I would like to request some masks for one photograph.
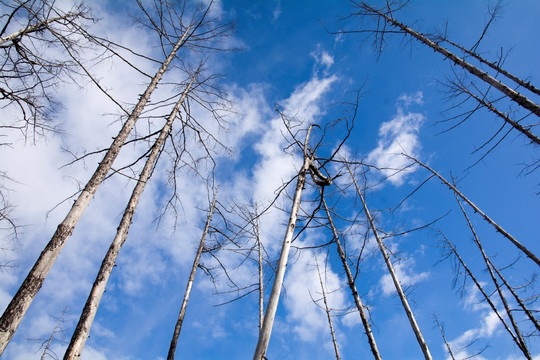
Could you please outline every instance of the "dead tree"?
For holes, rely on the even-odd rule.
[[[382,255],[388,270],[392,278],[394,285],[399,296],[403,307],[409,320],[410,324],[426,360],[431,360],[432,358],[429,348],[418,325],[396,273],[385,246],[380,238],[379,233],[365,201],[363,194],[358,185],[355,177],[349,164],[345,164],[355,188],[358,196],[361,200],[364,211],[370,227],[377,242]]]
[[[347,282],[352,294],[364,328],[370,347],[372,353],[375,359],[380,360],[381,356],[378,349],[364,306],[357,290],[355,281],[349,266],[348,261],[340,240],[339,236],[323,194],[324,188],[321,188],[321,201],[323,206],[333,235],[333,239],[336,244],[336,248],[347,277]]]
[[[465,202],[487,222],[498,232],[501,234],[513,244],[539,266],[540,266],[540,259],[533,253],[527,248],[517,240],[509,233],[487,215],[453,185],[447,180],[429,166],[416,159],[409,156],[405,154],[403,155],[427,170],[437,177],[451,190]]]
[[[506,321],[501,314],[497,309],[494,303],[483,287],[459,254],[454,244],[453,244],[441,233],[444,242],[448,249],[448,253],[447,256],[454,256],[457,261],[457,267],[461,266],[465,270],[466,274],[474,283],[476,287],[481,293],[484,299],[489,305],[492,311],[495,313],[507,332],[510,336],[514,342],[523,353],[527,359],[532,359],[527,347],[520,337],[520,335],[516,335],[512,330]]]
[[[307,132],[303,147],[303,164],[297,175],[297,181],[290,212],[290,216],[285,234],[273,284],[266,310],[262,326],[253,358],[255,360],[264,360],[270,338],[280,295],[291,245],[293,238],[296,222],[301,201],[301,195],[305,185],[308,172],[322,184],[330,185],[332,181],[321,173],[314,164],[315,156],[309,146],[309,139],[313,125],[310,125]]]
[[[61,11],[54,1],[44,0],[19,1],[15,0],[2,0],[0,4],[5,12],[2,16],[0,27],[0,108],[7,110],[12,109],[14,117],[4,116],[0,122],[0,127],[3,131],[14,130],[19,131],[26,138],[30,136],[35,138],[36,134],[43,134],[56,128],[51,122],[50,115],[58,105],[55,99],[55,88],[62,82],[74,77],[80,73],[79,65],[69,57],[66,52],[76,53],[81,56],[95,46],[90,42],[91,35],[84,30],[92,20],[89,9],[82,4],[75,5],[67,12]],[[47,52],[42,51],[45,46]]]
[[[415,30],[398,21],[394,16],[395,11],[399,10],[398,6],[395,10],[391,7],[396,4],[387,2],[384,8],[378,9],[364,2],[351,1],[356,11],[350,16],[359,16],[372,17],[376,18],[377,28],[373,30],[357,30],[343,31],[346,33],[370,33],[375,34],[375,38],[379,51],[381,51],[384,38],[387,33],[398,33],[407,35],[421,43],[429,47],[451,61],[456,65],[472,75],[489,86],[499,90],[505,97],[514,102],[521,107],[540,117],[540,105],[510,87],[486,72],[468,62],[429,38],[430,37]],[[530,129],[512,121],[508,122],[508,118],[503,118],[508,124],[531,140],[535,144],[540,145],[540,138],[532,133]],[[390,27],[397,30],[390,30],[386,27]]]
[[[2,353],[12,337],[37,293],[43,284],[44,280],[58,256],[66,241],[70,236],[82,214],[90,202],[98,188],[105,178],[120,150],[149,100],[151,95],[156,88],[170,64],[175,59],[180,48],[184,47],[192,38],[196,38],[198,30],[205,35],[197,35],[203,39],[209,37],[215,40],[211,35],[216,33],[202,27],[206,26],[205,20],[212,4],[211,2],[208,8],[195,10],[188,25],[177,28],[178,36],[171,35],[170,40],[175,39],[171,46],[169,42],[163,47],[171,49],[169,53],[136,105],[89,181],[74,203],[72,207],[41,254],[0,319],[0,353]]]
[[[127,238],[128,232],[138,203],[144,189],[149,180],[156,162],[175,119],[198,74],[195,74],[187,86],[168,118],[153,146],[126,208],[115,237],[103,261],[72,338],[63,359],[79,359],[85,343],[89,335],[90,329],[97,311],[100,302],[120,250]]]
[[[318,263],[316,265],[321,289],[321,293],[324,306],[323,310],[324,310],[327,316],[328,323],[334,349],[335,355],[337,360],[340,360],[340,356],[338,346],[335,335],[332,319],[331,309],[329,307],[325,287],[321,275],[320,269]]]
[[[174,360],[178,339],[180,334],[188,303],[192,287],[203,250],[206,236],[209,230],[212,217],[216,204],[217,189],[214,194],[214,197],[209,210],[206,223],[193,263],[187,284],[186,289],[181,306],[178,318],[175,327],[167,356],[167,360]]]

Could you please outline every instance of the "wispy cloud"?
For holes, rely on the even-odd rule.
[[[377,143],[377,147],[370,152],[366,158],[366,162],[373,164],[382,169],[382,173],[389,178],[389,180],[393,185],[398,186],[402,184],[410,170],[403,170],[411,162],[400,154],[405,153],[414,157],[418,157],[421,146],[419,135],[420,128],[425,119],[423,115],[419,113],[407,111],[409,105],[422,103],[422,93],[418,92],[414,95],[402,95],[398,98],[397,105],[397,114],[389,121],[383,122],[379,129],[379,139]]]

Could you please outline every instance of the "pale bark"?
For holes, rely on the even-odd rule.
[[[72,19],[82,15],[79,13],[67,13],[67,14],[42,21],[32,25],[29,25],[11,34],[4,37],[0,38],[0,46],[7,42],[15,40],[21,36],[35,32],[41,31],[49,26],[47,25],[57,22],[64,21],[68,22]]]
[[[352,180],[363,206],[363,208],[373,233],[392,279],[397,292],[400,298],[403,307],[409,320],[410,324],[426,360],[431,360],[432,358],[429,348],[416,321],[416,320],[408,302],[407,298],[402,288],[389,256],[379,235],[373,219],[368,208],[363,195],[350,168],[348,167]]]
[[[415,162],[429,171],[436,176],[449,188],[471,207],[476,212],[481,215],[484,219],[486,221],[496,229],[496,231],[500,233],[538,265],[540,266],[540,259],[517,240],[497,223],[494,221],[480,209],[471,201],[464,195],[453,185],[438,173],[430,167],[420,161],[405,154],[402,154],[411,160]]]
[[[337,250],[346,274],[349,287],[351,291],[365,331],[370,347],[372,353],[375,359],[380,360],[382,359],[379,351],[367,316],[363,305],[356,287],[355,281],[347,261],[347,259],[339,238],[338,234],[331,215],[321,190],[321,200],[325,210],[333,235]]]
[[[74,333],[64,356],[64,360],[79,359],[90,331],[94,319],[109,278],[120,250],[127,238],[128,232],[138,203],[144,189],[151,175],[157,159],[167,136],[168,136],[173,123],[195,79],[196,74],[187,86],[180,98],[173,109],[154,144],[142,171],[125,210],[116,234],[105,257],[102,262],[101,266]]]
[[[466,265],[464,261],[458,253],[455,247],[449,240],[445,238],[446,243],[450,247],[451,251],[464,269],[469,277],[472,279],[475,285],[489,305],[492,310],[497,316],[503,325],[503,326],[512,338],[513,340],[522,351],[519,341],[497,309],[495,305],[480,283],[472,273],[468,266]],[[531,359],[530,355],[526,355],[527,359]]]
[[[174,360],[178,339],[180,334],[188,303],[192,287],[203,250],[205,239],[209,229],[216,202],[217,194],[217,190],[216,190],[209,212],[203,233],[193,263],[186,289],[173,335],[170,345],[167,357],[167,360]]]
[[[264,294],[263,271],[262,245],[261,241],[257,208],[255,206],[255,220],[254,218],[255,224],[255,234],[257,242],[258,256],[258,279],[259,287],[258,291],[259,299],[259,331],[261,330],[263,322],[264,316]]]
[[[461,211],[465,218],[469,228],[473,236],[474,241],[481,253],[483,259],[485,263],[490,276],[493,283],[504,307],[509,320],[514,330],[516,336],[515,340],[517,340],[516,344],[528,359],[531,359],[531,356],[529,352],[520,330],[516,322],[512,312],[506,299],[503,293],[500,285],[496,277],[492,268],[492,265],[487,255],[484,251],[479,238],[470,220],[457,195],[455,195],[457,201]]]
[[[298,174],[297,182],[286,232],[284,238],[273,285],[268,302],[262,326],[253,358],[253,360],[264,360],[270,338],[278,304],[291,245],[293,237],[298,213],[301,201],[301,196],[306,180],[307,173],[313,160],[308,154],[307,147],[311,130],[311,125],[306,136],[304,148],[304,162]]]
[[[317,270],[320,283],[325,313],[326,313],[332,340],[335,353],[336,357],[337,360],[340,360],[340,356],[337,342],[335,336],[332,319],[331,316],[331,311],[328,305],[327,300],[326,293],[322,279],[320,271],[318,264],[317,265]]]
[[[480,56],[475,52],[467,49],[458,44],[453,42],[446,38],[443,38],[443,40],[456,47],[462,51],[466,54],[474,58],[480,62],[488,66],[497,72],[505,76],[517,84],[538,95],[540,95],[540,89],[537,88],[529,82],[527,82],[510,73],[506,70],[502,68],[494,62],[488,61]]]
[[[399,22],[390,16],[370,6],[363,2],[361,6],[365,9],[379,16],[392,26],[398,28],[403,32],[411,36],[436,51],[481,80],[502,92],[503,94],[522,107],[530,111],[540,118],[540,106],[523,95],[505,85],[485,72],[467,62],[445,48],[432,41],[424,35],[414,30]]]
[[[42,286],[45,279],[61,251],[66,241],[71,235],[78,221],[106,176],[124,143],[166,70],[178,51],[189,37],[191,29],[189,27],[175,45],[153,78],[130,115],[92,176],[76,200],[65,218],[58,226],[52,238],[44,249],[0,319],[0,354],[2,354],[36,295]]]

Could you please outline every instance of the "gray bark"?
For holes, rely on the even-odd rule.
[[[368,208],[363,195],[359,188],[353,173],[349,167],[348,169],[350,174],[358,195],[362,203],[368,221],[378,245],[392,279],[397,292],[400,298],[403,307],[409,320],[410,324],[426,360],[432,360],[429,348],[416,321],[405,294],[402,288],[394,268],[383,243],[379,235],[373,219]]]
[[[311,130],[311,125],[306,136],[304,148],[304,161],[302,167],[299,172],[288,224],[282,246],[281,252],[273,285],[268,302],[262,326],[253,358],[253,360],[264,360],[270,338],[281,291],[289,254],[290,248],[294,233],[298,213],[301,201],[301,196],[305,183],[308,170],[313,160],[308,154],[307,147]]]
[[[209,212],[203,233],[193,263],[186,289],[173,335],[166,360],[174,360],[178,339],[180,334],[188,303],[192,287],[203,250],[205,239],[209,229],[216,202],[217,194],[217,190],[216,190]]]
[[[509,320],[514,330],[516,336],[513,340],[517,340],[516,344],[524,354],[527,359],[531,359],[531,356],[529,352],[520,330],[516,322],[512,312],[506,299],[503,293],[500,285],[495,275],[490,261],[482,246],[479,238],[470,220],[457,195],[455,195],[457,201],[461,211],[465,218],[469,228],[473,236],[474,241],[481,253],[483,259],[485,263],[491,279],[494,285],[504,307]]]
[[[348,284],[351,291],[363,325],[366,333],[372,354],[376,360],[381,360],[382,358],[379,351],[366,313],[355,284],[354,278],[348,264],[345,252],[342,246],[335,226],[325,200],[321,192],[322,202],[331,228],[338,253],[345,271],[346,273]]]
[[[94,319],[109,278],[120,250],[127,238],[128,232],[137,206],[141,195],[150,177],[158,156],[167,137],[180,108],[186,97],[195,79],[196,74],[187,86],[179,100],[174,107],[153,146],[126,208],[115,236],[105,257],[102,262],[101,266],[74,333],[64,356],[64,360],[80,359],[83,348],[88,337]]]
[[[11,34],[4,37],[0,38],[0,46],[7,42],[13,41],[23,35],[43,30],[45,28],[50,24],[64,20],[68,22],[70,21],[70,19],[79,17],[82,14],[78,13],[69,13],[64,15],[48,19],[37,23],[38,24],[29,25]]]
[[[523,95],[510,88],[488,74],[467,62],[445,48],[432,41],[422,34],[410,28],[399,22],[390,16],[362,2],[362,6],[367,10],[383,18],[388,23],[393,26],[398,28],[403,32],[411,36],[436,51],[481,80],[494,87],[519,105],[535,114],[536,116],[540,117],[540,105],[533,102]]]
[[[106,176],[124,143],[166,70],[180,48],[189,37],[190,28],[189,27],[175,45],[153,78],[132,112],[115,139],[101,162],[63,221],[59,224],[52,238],[44,249],[0,319],[0,354],[2,354],[36,295],[42,286],[45,279],[61,251],[66,241],[71,235],[78,221]]]
[[[320,283],[325,313],[326,313],[332,340],[335,353],[336,357],[337,360],[340,360],[340,356],[337,342],[335,336],[332,319],[331,316],[331,312],[327,302],[326,292],[324,286],[320,272],[320,270],[318,264],[317,265],[317,270]]]
[[[449,188],[479,214],[491,225],[500,233],[538,265],[540,266],[540,259],[512,236],[497,223],[494,221],[480,209],[454,186],[443,177],[434,170],[420,161],[405,154],[402,154],[411,160],[415,162],[429,171],[436,176]]]

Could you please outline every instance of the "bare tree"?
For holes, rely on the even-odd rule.
[[[465,202],[487,222],[498,232],[501,234],[538,265],[540,265],[540,259],[526,247],[522,244],[509,233],[493,220],[479,208],[453,185],[447,180],[429,166],[416,159],[405,154],[403,155],[429,171],[438,178],[451,190]]]
[[[432,40],[427,36],[405,25],[394,18],[394,14],[401,6],[398,7],[395,2],[387,2],[385,6],[381,9],[374,8],[365,2],[361,2],[351,1],[356,11],[351,16],[360,16],[373,17],[380,19],[378,28],[374,30],[369,30],[349,31],[352,32],[369,32],[375,34],[378,47],[381,51],[385,34],[395,32],[387,29],[387,25],[396,29],[398,33],[406,34],[423,44],[428,46],[471,74],[482,81],[497,89],[507,97],[522,107],[528,110],[540,118],[540,105],[532,101],[525,96],[499,81],[486,72],[474,66]],[[523,128],[515,128],[520,132],[529,137],[528,130]],[[536,138],[535,142],[540,145],[540,141],[536,136],[532,136],[531,139]],[[396,4],[396,9],[392,8]]]
[[[339,237],[337,230],[335,226],[329,209],[323,194],[324,188],[321,188],[321,201],[325,211],[333,236],[340,259],[346,273],[348,285],[351,291],[365,331],[370,345],[371,351],[375,359],[380,360],[381,356],[378,349],[364,306],[357,290],[355,280],[349,266],[347,258]]]
[[[3,12],[1,19],[0,40],[1,63],[0,68],[0,108],[6,110],[13,109],[13,117],[3,117],[0,123],[0,130],[19,130],[24,137],[33,136],[55,130],[55,126],[51,122],[51,114],[55,112],[59,105],[55,99],[55,88],[62,82],[82,72],[77,63],[66,54],[68,52],[82,57],[93,45],[89,35],[84,29],[93,21],[89,9],[82,4],[75,5],[68,11],[64,11],[52,0],[1,0],[0,5]],[[42,48],[47,48],[46,54]]]
[[[215,190],[213,199],[209,211],[206,222],[193,263],[191,271],[188,280],[186,288],[173,334],[170,345],[167,357],[167,360],[174,360],[178,340],[186,312],[187,306],[194,281],[197,269],[199,266],[200,260],[204,247],[205,240],[209,230],[212,217],[216,204],[217,190]]]
[[[331,336],[335,354],[337,360],[340,360],[340,356],[338,346],[336,339],[335,334],[332,318],[331,310],[328,304],[326,292],[324,284],[321,275],[320,269],[318,263],[316,265],[321,289],[321,293],[324,306],[323,309],[326,313],[330,331]]]
[[[161,131],[153,146],[126,208],[115,237],[103,261],[76,328],[63,359],[79,359],[85,343],[87,339],[102,296],[120,250],[127,238],[127,235],[138,203],[144,189],[149,180],[153,169],[174,121],[198,74],[195,74],[187,85],[185,90],[173,109]]]
[[[270,338],[281,291],[291,245],[293,239],[296,222],[301,201],[301,195],[306,182],[306,177],[308,172],[322,184],[331,185],[331,179],[325,176],[319,171],[314,163],[315,159],[314,154],[308,145],[311,132],[313,126],[309,125],[303,147],[303,164],[297,175],[297,181],[290,212],[290,216],[285,234],[273,284],[259,336],[253,359],[258,360],[264,360]],[[295,145],[299,145],[298,140]]]
[[[392,278],[395,287],[408,318],[412,329],[415,334],[417,341],[420,346],[426,360],[430,360],[432,358],[429,348],[417,323],[401,285],[385,246],[380,238],[379,233],[365,201],[363,194],[358,185],[354,174],[349,164],[345,164],[350,175],[358,196],[362,202],[363,208],[371,229],[376,240],[388,270]]]
[[[2,353],[12,337],[26,312],[43,283],[47,275],[68,238],[72,233],[74,228],[99,186],[105,178],[120,150],[149,100],[168,67],[175,58],[179,49],[185,46],[195,34],[203,38],[212,38],[217,33],[207,29],[205,20],[212,4],[211,2],[206,9],[196,9],[191,17],[190,22],[185,26],[179,26],[177,36],[171,35],[169,39],[174,41],[171,46],[167,43],[164,48],[170,48],[170,51],[146,89],[110,147],[91,178],[74,203],[66,217],[58,227],[52,238],[43,251],[0,319],[0,353]]]

